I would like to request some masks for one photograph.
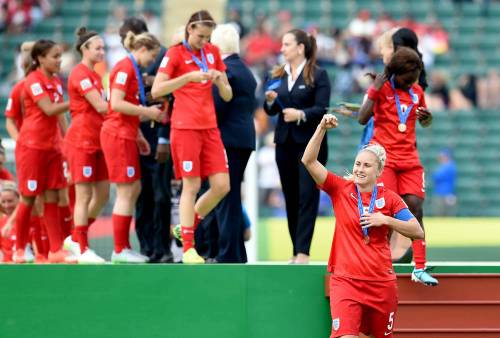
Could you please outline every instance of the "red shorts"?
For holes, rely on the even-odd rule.
[[[378,181],[383,182],[385,187],[395,192],[401,196],[409,194],[417,196],[425,200],[425,179],[423,166],[419,163],[409,165],[385,166],[381,176]]]
[[[108,174],[103,152],[99,150],[91,152],[90,151],[67,144],[65,146],[65,154],[68,161],[72,182],[77,183],[88,183],[108,180]]]
[[[332,319],[332,325],[331,338],[338,337],[345,335],[358,335],[362,333],[366,335],[372,335],[377,338],[383,338],[392,337],[394,322],[398,301],[396,280],[390,281],[369,281],[359,280],[336,276],[332,275],[330,279],[330,304]]]
[[[171,149],[175,175],[177,179],[184,177],[200,177],[204,179],[216,173],[228,173],[228,166],[227,157],[218,127],[211,129],[194,130],[174,129],[171,130]]]
[[[16,172],[18,180],[19,190],[22,195],[27,196],[35,196],[40,194],[46,190],[58,190],[66,187],[67,183],[64,176],[63,163],[63,158],[61,152],[57,150],[44,150],[28,148],[18,142],[15,151]]]
[[[131,183],[141,178],[140,174],[139,153],[136,141],[123,138],[101,131],[100,139],[105,159],[108,174],[110,182],[117,183]]]

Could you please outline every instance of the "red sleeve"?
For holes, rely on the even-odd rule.
[[[175,48],[170,48],[166,53],[162,60],[162,61],[158,70],[158,72],[166,74],[169,78],[170,79],[174,77],[175,71],[178,67],[178,63],[179,57],[178,48],[173,47]]]
[[[24,88],[21,86],[16,85],[12,90],[6,105],[5,112],[5,116],[11,118],[15,119],[16,118],[22,114],[21,107],[21,99],[20,101],[21,92]]]
[[[419,106],[422,107],[427,108],[427,106],[425,98],[425,93],[423,90],[421,93],[421,96],[419,100]]]
[[[25,81],[25,85],[24,86],[26,95],[27,95],[32,98],[33,102],[37,102],[45,97],[48,97],[49,95],[46,90],[44,85],[39,77],[35,76],[28,76]]]
[[[324,183],[320,185],[319,184],[317,185],[319,189],[323,190],[326,192],[331,196],[335,194],[338,191],[339,187],[343,186],[346,182],[346,180],[340,177],[329,171],[328,172],[328,173]]]
[[[77,69],[75,69],[73,74],[72,75],[72,81],[71,85],[75,88],[77,89],[78,93],[82,96],[95,89],[97,90],[94,85],[92,79],[87,75]]]
[[[111,84],[110,83],[110,88],[114,89],[118,89],[123,91],[127,93],[130,87],[131,80],[135,75],[135,71],[132,65],[124,62],[117,65],[113,71],[114,77]]]
[[[385,194],[389,194],[391,201],[392,208],[391,209],[391,214],[394,215],[396,214],[403,209],[409,209],[407,205],[401,197],[394,192],[390,190],[385,190]]]

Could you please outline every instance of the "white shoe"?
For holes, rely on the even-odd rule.
[[[114,250],[111,257],[111,262],[114,263],[145,263],[149,260],[144,256],[130,249],[123,249],[120,253],[116,253]]]
[[[79,255],[78,259],[78,263],[81,264],[102,264],[106,262],[103,258],[96,254],[93,250],[89,249],[87,249],[83,254]]]
[[[64,240],[63,244],[63,248],[68,251],[73,255],[75,256],[79,256],[81,255],[79,243],[72,240],[72,236],[70,235]]]
[[[25,250],[25,257],[26,261],[31,263],[34,262],[35,258],[33,251],[30,245],[28,244],[27,243]]]

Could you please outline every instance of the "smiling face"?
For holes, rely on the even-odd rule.
[[[355,183],[362,187],[371,187],[375,185],[377,179],[380,174],[380,165],[376,155],[370,151],[364,150],[357,154],[354,164],[353,169],[354,184]]]
[[[294,35],[290,33],[288,33],[283,36],[282,40],[282,44],[281,51],[286,62],[291,63],[295,60],[299,58],[304,56],[304,44],[298,44]]]
[[[10,190],[7,190],[0,192],[0,203],[2,207],[7,215],[11,215],[16,208],[18,204],[19,200],[19,198],[16,192]]]
[[[105,50],[103,38],[98,37],[93,39],[83,48],[83,52],[84,58],[88,58],[93,64],[104,61]]]
[[[61,63],[62,49],[60,45],[55,45],[43,56],[39,56],[38,58],[40,65],[43,69],[49,73],[54,74],[60,72]]]

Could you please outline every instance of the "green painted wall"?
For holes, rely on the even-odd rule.
[[[92,266],[50,265],[0,265],[0,338],[213,338],[293,338],[328,337],[330,324],[328,300],[324,296],[324,286],[325,266],[257,265],[217,265],[187,266],[176,264],[172,265],[160,265],[118,266],[114,265]],[[469,267],[455,266],[439,266],[434,270],[438,273],[468,272],[485,273],[500,273],[499,265]],[[411,272],[411,266],[397,266],[396,271],[402,273]]]

